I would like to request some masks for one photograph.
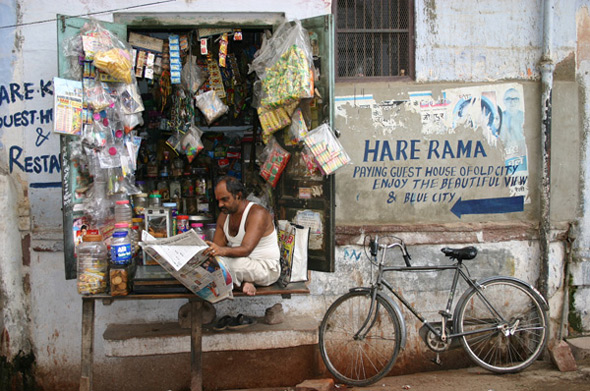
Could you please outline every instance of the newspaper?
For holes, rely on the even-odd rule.
[[[144,230],[142,234],[142,240],[139,244],[147,254],[153,258],[169,273],[191,291],[204,300],[214,303],[233,297],[233,280],[228,268],[224,263],[221,257],[210,257],[202,254],[208,246],[193,229],[183,233],[169,238],[157,239]]]

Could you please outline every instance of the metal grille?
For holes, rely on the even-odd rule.
[[[410,38],[412,22],[410,12],[410,4],[412,0],[338,0],[336,14],[337,56],[338,78],[345,78],[405,76],[409,74],[410,68],[411,42]]]

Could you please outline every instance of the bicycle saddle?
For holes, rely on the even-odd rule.
[[[477,254],[477,249],[472,246],[461,248],[453,248],[445,247],[440,250],[447,256],[453,259],[456,259],[460,261],[465,260],[469,260],[475,258]]]

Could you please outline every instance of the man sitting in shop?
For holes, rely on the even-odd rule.
[[[246,294],[251,296],[256,294],[256,286],[268,286],[277,281],[280,275],[280,253],[277,234],[271,214],[262,206],[251,202],[245,199],[245,188],[239,180],[230,176],[224,176],[218,182],[215,188],[215,196],[221,212],[218,218],[215,234],[212,242],[207,241],[209,248],[205,250],[204,255],[219,256],[224,258],[234,280],[234,284]]]

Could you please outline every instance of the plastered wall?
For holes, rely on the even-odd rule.
[[[503,223],[536,222],[538,211],[540,131],[540,89],[538,65],[542,43],[541,0],[487,2],[415,0],[416,80],[398,83],[336,83],[336,128],[342,132],[341,143],[350,154],[353,163],[337,172],[337,226],[396,223],[417,227],[423,224]],[[331,1],[307,0],[285,2],[267,1],[164,1],[150,6],[140,0],[124,3],[108,0],[93,2],[43,2],[35,0],[9,1],[0,3],[0,175],[11,177],[13,195],[0,197],[15,218],[0,220],[0,231],[12,233],[1,237],[2,247],[18,255],[19,240],[31,235],[22,258],[7,256],[0,259],[3,294],[8,288],[19,309],[28,311],[32,327],[22,333],[31,340],[41,378],[52,384],[67,384],[76,389],[80,334],[81,302],[75,290],[75,281],[65,281],[61,248],[61,193],[58,139],[52,133],[52,79],[57,73],[55,14],[91,15],[112,22],[112,10],[140,12],[232,12],[262,11],[285,12],[288,18],[317,16],[331,12]],[[575,15],[586,1],[555,1],[554,58],[559,75],[553,91],[553,189],[552,220],[565,223],[580,217],[579,204],[582,118],[572,57],[576,44]],[[366,284],[370,270],[360,248],[361,237],[354,237],[336,248],[336,274],[312,273],[310,297],[297,297],[282,304],[289,313],[310,315],[319,320],[326,308],[347,286]],[[538,277],[538,251],[533,234],[504,242],[487,243],[485,231],[474,232],[471,241],[479,246],[482,255],[472,267],[476,275],[509,274],[534,282]],[[510,87],[520,93],[526,156],[526,172],[518,178],[526,178],[526,188],[515,189],[505,183],[507,171],[496,173],[506,166],[507,150],[493,129],[497,122],[487,122],[481,104],[485,96],[497,113],[508,109],[503,97]],[[109,323],[173,320],[181,301],[141,303],[118,303],[116,308],[97,307],[97,339]],[[564,248],[560,241],[552,246],[551,302],[553,323],[559,324]],[[442,181],[461,177],[461,169],[481,167],[498,186],[470,185],[459,189],[442,188]],[[274,300],[259,298],[247,302],[238,300],[219,304],[218,313],[244,312],[260,316]],[[421,259],[442,260],[436,240],[440,232],[418,237],[410,248]],[[451,211],[459,198],[467,201],[521,197],[522,203],[501,202],[503,213],[489,213],[490,204],[483,201],[473,203],[459,215]],[[410,277],[399,276],[397,281],[414,301],[421,301],[423,292]],[[452,121],[462,92],[474,98],[457,124]],[[421,166],[422,174],[393,176],[391,172]],[[107,361],[99,343],[94,354],[98,367]],[[425,302],[426,315],[436,314],[437,309]],[[439,173],[426,176],[426,168],[439,169]],[[385,167],[377,178],[371,167]],[[11,281],[28,281],[26,286],[15,286]],[[447,243],[453,244],[456,238],[446,235]],[[429,276],[424,287],[435,283]],[[588,302],[586,293],[577,303]],[[472,171],[466,177],[481,176]],[[396,179],[408,182],[396,185]]]

